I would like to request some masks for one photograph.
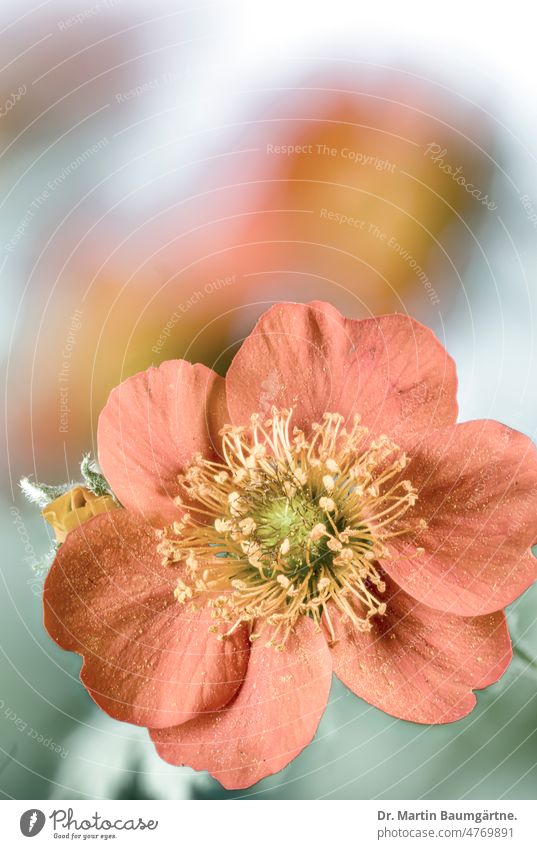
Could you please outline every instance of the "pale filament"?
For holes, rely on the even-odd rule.
[[[165,563],[183,566],[175,593],[178,603],[195,605],[202,595],[216,623],[210,628],[223,639],[247,622],[252,642],[266,632],[268,643],[281,650],[301,615],[310,617],[319,627],[323,624],[332,640],[335,634],[330,611],[335,608],[359,630],[371,630],[373,617],[386,615],[387,606],[382,597],[386,590],[381,563],[391,557],[387,541],[402,534],[418,534],[427,526],[423,520],[401,521],[417,500],[417,493],[411,482],[402,478],[409,459],[388,436],[372,437],[356,415],[349,430],[340,414],[325,413],[321,423],[313,423],[310,435],[291,425],[294,410],[273,410],[267,421],[253,414],[249,426],[226,426],[222,431],[222,462],[208,460],[198,454],[179,481],[185,495],[175,500],[184,511],[181,519],[160,533],[159,549]],[[417,546],[416,557],[424,552]],[[217,624],[225,623],[224,633]]]

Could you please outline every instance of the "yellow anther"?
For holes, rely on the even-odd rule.
[[[319,500],[319,506],[324,510],[328,512],[334,512],[336,509],[336,505],[333,499],[323,496]]]
[[[279,550],[281,555],[284,556],[288,554],[290,549],[290,542],[288,538],[286,538],[282,543]]]
[[[326,461],[325,465],[329,472],[336,474],[340,471],[338,463],[332,458],[330,458]]]
[[[287,498],[292,498],[296,495],[297,489],[295,485],[288,481],[283,482],[283,487],[285,494],[289,497]]]
[[[256,527],[256,523],[251,517],[247,517],[239,522],[239,526],[244,534],[247,536],[251,535],[255,531]]]
[[[309,535],[312,540],[317,541],[327,534],[325,525],[321,523],[317,523],[311,530]]]
[[[327,492],[333,492],[335,486],[335,482],[333,477],[329,475],[324,475],[322,479],[323,485]]]

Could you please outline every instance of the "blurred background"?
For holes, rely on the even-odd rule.
[[[78,680],[79,658],[58,649],[43,631],[40,596],[43,574],[31,567],[46,557],[51,541],[43,520],[22,498],[17,483],[23,474],[53,484],[76,478],[82,453],[95,449],[96,420],[110,390],[127,376],[175,356],[203,362],[222,373],[259,315],[274,301],[324,299],[355,318],[395,311],[409,313],[432,328],[458,362],[461,418],[494,417],[534,437],[537,425],[537,363],[534,322],[537,293],[537,124],[532,104],[537,67],[532,30],[522,14],[502,15],[483,2],[455,2],[444,8],[421,3],[287,2],[227,2],[3,0],[0,12],[0,340],[6,407],[1,496],[2,610],[0,621],[0,791],[5,798],[534,798],[537,788],[537,590],[530,591],[508,611],[517,654],[503,680],[479,695],[477,710],[458,724],[428,728],[394,720],[355,697],[336,681],[315,741],[287,769],[244,792],[226,793],[207,775],[170,767],[156,757],[145,730],[114,722],[96,709]]]

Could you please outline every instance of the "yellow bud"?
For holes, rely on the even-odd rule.
[[[42,511],[43,518],[53,527],[58,543],[63,543],[69,532],[77,528],[95,516],[119,508],[118,504],[110,495],[98,496],[85,487],[81,486],[76,486],[47,505]]]

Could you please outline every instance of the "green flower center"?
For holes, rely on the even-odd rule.
[[[253,511],[252,516],[256,524],[256,537],[264,553],[275,558],[282,543],[287,539],[289,543],[289,549],[287,553],[288,566],[299,571],[306,566],[305,553],[308,543],[311,528],[320,523],[324,524],[325,516],[317,504],[308,500],[302,492],[291,498],[282,496],[263,506],[257,511]],[[310,544],[310,559],[317,561],[327,550],[320,540]]]

